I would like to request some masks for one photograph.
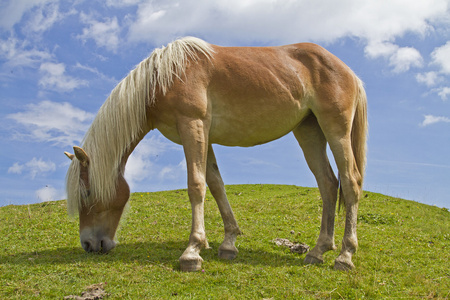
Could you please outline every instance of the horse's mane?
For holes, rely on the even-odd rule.
[[[115,196],[117,179],[119,175],[124,173],[124,166],[121,166],[121,160],[128,148],[142,134],[143,126],[146,121],[146,107],[150,107],[156,100],[157,89],[164,94],[169,90],[175,77],[181,78],[184,73],[188,61],[197,61],[199,53],[210,59],[214,52],[210,44],[202,40],[191,37],[186,37],[175,41],[162,48],[155,49],[149,57],[145,59],[116,86],[102,106],[83,140],[83,148],[90,158],[89,171],[90,196],[86,198],[81,197],[87,194],[85,188],[80,180],[80,165],[78,159],[73,159],[66,176],[67,200],[68,210],[70,214],[77,212],[81,204],[94,205],[93,201],[100,201],[105,204]]]

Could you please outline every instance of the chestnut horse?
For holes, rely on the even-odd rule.
[[[362,188],[366,156],[367,112],[367,101],[362,81],[340,60],[318,45],[305,43],[275,47],[224,47],[213,45],[196,38],[188,37],[173,42],[164,47],[157,49],[117,85],[100,109],[83,141],[83,147],[74,147],[75,154],[66,153],[72,161],[67,174],[68,213],[79,213],[81,246],[88,252],[107,252],[115,247],[114,236],[125,205],[129,199],[130,191],[124,176],[125,165],[130,154],[150,130],[157,129],[170,140],[183,146],[186,160],[188,179],[188,194],[192,209],[192,227],[187,248],[179,259],[182,271],[195,271],[201,269],[202,259],[199,254],[202,248],[208,247],[204,223],[204,203],[207,184],[217,203],[224,223],[225,238],[218,250],[220,258],[233,259],[238,253],[235,242],[240,230],[229,203],[211,144],[248,147],[269,142],[283,136],[292,131],[302,149],[309,167],[315,176],[323,202],[322,224],[316,246],[307,254],[304,261],[308,264],[323,263],[323,252],[336,249],[334,238],[334,223],[338,194],[345,205],[346,218],[342,249],[335,261],[335,269],[353,269],[352,256],[358,246],[356,230],[358,203]],[[328,142],[340,174],[337,179],[330,165],[325,149]]]

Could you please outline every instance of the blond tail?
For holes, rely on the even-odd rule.
[[[353,153],[357,168],[360,175],[360,182],[361,190],[363,185],[365,173],[366,161],[367,143],[368,127],[367,104],[367,98],[363,82],[358,78],[356,78],[358,86],[358,90],[356,98],[356,107],[355,114],[353,120],[351,135],[351,140]],[[339,179],[339,209],[343,203],[345,205],[345,198],[343,195]]]

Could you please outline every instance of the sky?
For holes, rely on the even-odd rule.
[[[450,0],[344,0],[340,1],[328,0],[230,0],[224,1],[202,0],[108,0],[104,1],[14,0],[0,0],[0,197],[0,205],[35,203],[65,198],[65,176],[70,162],[63,151],[72,152],[72,146],[80,144],[96,113],[116,84],[155,49],[183,36],[195,36],[221,46],[270,46],[302,42],[312,42],[322,45],[341,59],[365,82],[369,108],[368,162],[364,190],[450,208]],[[289,135],[265,145],[248,148],[214,146],[218,162],[225,184],[271,183],[304,186],[317,186],[304,160],[303,155],[293,135]],[[167,140],[155,131],[151,131],[135,150],[126,167],[126,177],[134,193],[186,188],[186,169],[182,147]]]

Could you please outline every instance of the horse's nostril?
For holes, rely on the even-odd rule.
[[[90,242],[88,241],[86,241],[82,243],[82,245],[83,249],[87,252],[92,252],[92,247]]]
[[[105,236],[101,236],[103,237],[95,238],[90,237],[88,238],[82,238],[81,241],[81,245],[83,249],[87,252],[103,253],[107,253],[116,246],[116,243],[112,240]]]
[[[101,251],[104,253],[108,253],[111,249],[115,248],[116,244],[114,241],[107,238],[101,240]]]

